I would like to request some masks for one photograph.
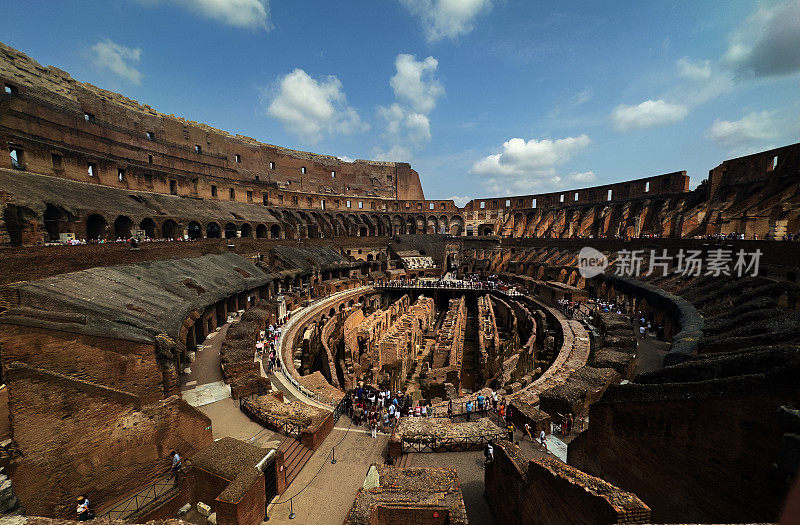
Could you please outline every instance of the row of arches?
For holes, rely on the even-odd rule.
[[[164,220],[160,226],[151,218],[145,218],[137,224],[129,217],[120,215],[110,225],[103,215],[95,213],[88,216],[86,220],[86,240],[95,240],[113,237],[126,239],[131,237],[134,230],[142,230],[147,238],[178,239],[187,235],[189,239],[210,238],[235,238],[239,237],[252,238],[267,238],[278,239],[282,238],[282,227],[278,224],[267,225],[258,223],[255,228],[249,223],[236,224],[231,222],[223,224],[213,221],[203,224],[197,221],[191,221],[187,224],[185,232],[183,227],[176,221],[172,219]],[[59,229],[55,227],[56,222],[51,221],[45,223],[51,240],[57,240]]]
[[[518,212],[508,218],[502,228],[502,235],[510,237],[535,237],[566,238],[577,236],[610,237],[618,236],[663,235],[680,235],[679,226],[680,218],[676,215],[677,201],[657,199],[652,201],[638,201],[590,206],[531,211],[525,214]]]
[[[278,221],[273,223],[225,222],[214,220],[203,222],[197,220],[181,223],[171,218],[158,220],[148,217],[138,220],[126,215],[119,215],[113,219],[99,212],[91,213],[82,221],[87,240],[130,238],[135,230],[142,230],[147,238],[177,239],[186,236],[190,239],[207,238],[230,238],[289,239],[346,236],[388,236],[404,234],[440,234],[461,235],[464,227],[463,219],[459,216],[394,215],[331,213],[285,209],[271,211]],[[61,233],[71,232],[78,233],[76,226],[79,220],[66,210],[48,203],[42,219],[49,240],[57,241]]]

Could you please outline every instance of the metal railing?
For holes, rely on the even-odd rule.
[[[266,395],[268,392],[266,388],[260,385],[258,391],[245,397],[239,398],[239,405],[240,409],[248,418],[266,428],[279,432],[283,434],[300,440],[301,432],[305,427],[304,425],[268,414],[258,408],[254,401],[260,396]]]
[[[124,521],[129,519],[137,514],[143,509],[150,506],[154,503],[167,498],[177,492],[179,485],[179,477],[183,474],[178,474],[166,476],[115,505],[109,510],[104,513],[101,517],[106,517],[110,520],[117,520]]]
[[[404,289],[409,288],[427,290],[453,290],[476,291],[493,291],[503,293],[508,296],[518,296],[523,295],[512,286],[508,286],[507,289],[502,289],[508,285],[496,285],[485,282],[476,282],[459,280],[451,281],[421,280],[417,279],[413,280],[401,279],[400,280],[380,281],[375,282],[374,287],[377,289]]]
[[[494,423],[500,427],[505,427],[507,423],[504,417],[500,415],[499,411],[492,408],[490,404],[481,410],[474,410],[469,413],[471,418],[480,418],[487,417]],[[468,413],[463,405],[466,405],[460,403],[459,405],[465,410],[456,413],[454,408],[454,413],[449,417],[453,421],[466,421]],[[437,407],[437,411],[436,415],[439,417],[446,417],[446,414],[440,414],[442,407]]]
[[[482,448],[490,441],[498,441],[507,437],[507,433],[503,431],[487,435],[446,438],[433,436],[429,437],[405,438],[401,438],[401,452],[404,454],[411,452],[441,452],[464,451],[474,450]]]
[[[327,405],[335,410],[341,402],[341,400],[315,392],[313,392],[300,383],[292,374],[286,366],[283,349],[284,340],[283,333],[288,332],[290,327],[301,316],[300,312],[293,314],[288,321],[282,328],[282,333],[278,341],[278,348],[280,359],[280,371],[286,380],[300,393],[307,398],[321,404]],[[326,301],[331,301],[339,296],[370,288],[370,285],[358,288],[350,289],[341,291],[326,297],[320,298],[313,301],[305,308],[310,309]]]

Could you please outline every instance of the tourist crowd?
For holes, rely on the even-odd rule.
[[[268,326],[266,331],[261,331],[258,339],[256,343],[256,354],[255,358],[261,360],[265,367],[265,372],[269,374],[275,370],[279,370],[281,364],[279,354],[275,349],[278,348],[283,326],[292,317],[290,312]],[[264,357],[266,354],[268,358],[265,363]]]

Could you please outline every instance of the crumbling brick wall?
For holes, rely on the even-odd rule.
[[[501,523],[551,524],[556,523],[585,524],[650,523],[650,509],[635,495],[548,457],[526,458],[518,447],[507,441],[500,441],[494,448],[495,461],[487,465],[484,478],[486,499]]]
[[[210,419],[175,396],[152,404],[138,406],[134,396],[96,384],[92,384],[38,369],[21,369],[8,371],[9,399],[14,441],[20,454],[10,475],[18,496],[27,512],[33,515],[65,517],[74,515],[74,499],[84,493],[98,508],[144,486],[167,471],[169,467],[168,453],[173,449],[185,456],[212,442]]]
[[[783,479],[776,476],[773,465],[779,456],[782,431],[776,416],[778,407],[789,397],[798,395],[795,374],[793,384],[780,393],[788,378],[773,375],[769,377],[734,378],[690,384],[628,385],[616,387],[590,409],[588,429],[570,443],[568,454],[569,464],[640,495],[652,508],[654,522],[767,522],[775,520],[782,506],[787,488]]]
[[[16,360],[37,367],[43,367],[51,371],[133,393],[147,402],[154,401],[162,397],[162,373],[158,365],[153,344],[147,344],[107,338],[18,325],[5,324],[0,334],[0,343],[2,347],[2,361],[4,368]]]

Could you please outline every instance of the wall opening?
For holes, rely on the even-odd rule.
[[[107,222],[105,218],[98,214],[91,214],[86,221],[86,236],[87,240],[97,240],[103,238],[107,227]]]
[[[220,226],[214,222],[210,222],[206,227],[206,234],[207,238],[221,238],[221,233]]]

